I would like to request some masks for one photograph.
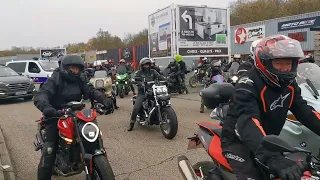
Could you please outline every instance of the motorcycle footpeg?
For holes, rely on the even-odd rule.
[[[34,142],[35,150],[36,151],[40,151],[38,150],[42,149],[42,144],[41,146],[38,142]]]

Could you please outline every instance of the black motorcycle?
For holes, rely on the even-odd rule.
[[[161,131],[165,138],[170,139],[174,138],[176,136],[178,129],[178,122],[176,114],[174,110],[171,105],[170,99],[170,95],[168,93],[168,89],[166,85],[164,85],[167,81],[156,81],[144,82],[146,81],[138,82],[134,81],[133,83],[143,88],[145,92],[145,99],[142,107],[137,117],[136,122],[143,126],[147,125],[151,126],[152,125],[160,125]],[[136,95],[134,95],[132,100],[134,106],[136,98]]]
[[[54,118],[59,119],[57,125],[59,132],[58,146],[56,154],[56,158],[53,170],[53,174],[66,177],[82,173],[84,171],[86,175],[86,180],[94,180],[98,179],[105,180],[114,180],[114,174],[108,160],[106,151],[103,145],[102,134],[98,126],[96,118],[98,113],[93,109],[84,109],[85,105],[81,102],[70,102],[62,106],[62,110],[57,112],[62,116]],[[42,150],[44,143],[45,126],[48,119],[41,117],[38,121],[38,132],[36,135],[36,140],[34,143],[36,151]]]
[[[172,72],[167,75],[169,76],[166,76],[168,83],[167,82],[168,86],[168,92],[169,94],[173,93],[177,93],[182,94],[185,92],[187,95],[189,92],[185,85],[181,83],[185,83],[181,78],[180,82],[178,79],[180,75],[180,72]]]

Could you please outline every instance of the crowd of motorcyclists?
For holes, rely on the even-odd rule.
[[[256,157],[265,163],[283,179],[291,179],[298,180],[306,165],[302,162],[294,162],[260,147],[260,139],[267,134],[278,134],[282,128],[286,114],[289,108],[298,118],[305,119],[307,115],[309,120],[302,121],[320,136],[320,115],[304,102],[300,94],[300,90],[293,81],[296,76],[296,68],[299,63],[314,62],[313,56],[309,55],[302,59],[302,50],[298,43],[284,36],[268,37],[262,41],[274,40],[285,45],[292,41],[294,46],[289,46],[285,49],[277,47],[283,53],[271,55],[266,45],[255,41],[250,49],[251,55],[247,61],[243,61],[240,54],[235,54],[230,62],[224,60],[204,57],[197,67],[196,73],[204,72],[200,79],[211,80],[215,75],[239,74],[239,81],[236,87],[237,90],[230,102],[230,108],[227,120],[222,130],[224,154],[240,180],[259,179],[259,172],[251,161],[250,152],[254,152]],[[161,71],[154,59],[146,57],[141,59],[139,63],[139,70],[133,74],[133,67],[122,58],[117,66],[111,63],[103,63],[98,60],[91,65],[86,65],[80,56],[72,55],[67,55],[59,58],[59,66],[48,80],[34,97],[34,104],[43,114],[47,118],[56,118],[47,123],[45,128],[46,132],[45,144],[38,168],[38,179],[46,180],[51,178],[56,152],[56,140],[58,136],[57,121],[62,104],[72,101],[79,101],[83,99],[94,100],[104,105],[108,114],[119,108],[115,100],[110,100],[102,93],[94,88],[94,85],[89,83],[96,71],[106,71],[116,82],[116,75],[128,74],[128,86],[136,98],[129,122],[128,131],[132,131],[138,114],[143,105],[145,98],[145,89],[138,83],[144,81],[167,80],[172,78]],[[186,89],[185,80],[188,71],[182,56],[177,53],[167,67],[169,74],[174,73],[174,77],[182,89]],[[286,100],[281,94],[286,89],[285,97],[289,94],[294,92],[286,102],[282,101],[280,105],[276,105],[272,102],[265,101],[262,92],[276,98],[280,96]],[[237,157],[244,160],[243,162],[227,157]],[[270,121],[277,118],[281,114],[281,121]],[[137,96],[132,80],[137,84]],[[117,92],[112,92],[115,99]],[[256,47],[263,49],[259,52]],[[290,50],[292,48],[291,54],[286,52]]]

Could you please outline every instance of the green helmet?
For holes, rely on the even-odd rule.
[[[183,60],[183,57],[179,54],[178,54],[174,56],[174,60],[177,62],[179,62]]]

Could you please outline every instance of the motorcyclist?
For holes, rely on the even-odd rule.
[[[150,58],[151,62],[151,68],[155,70],[160,74],[162,74],[160,69],[159,66],[156,65],[155,60]]]
[[[98,60],[96,61],[94,61],[93,65],[95,69],[95,71],[104,70],[108,71],[102,66],[102,62]]]
[[[260,41],[255,48],[254,52],[255,58],[255,66],[248,71],[245,76],[241,77],[235,87],[235,92],[232,97],[224,124],[222,130],[222,145],[223,153],[232,169],[237,176],[238,180],[261,179],[261,175],[252,158],[255,157],[268,166],[271,171],[281,179],[292,180],[299,180],[307,164],[303,161],[296,161],[286,158],[279,153],[271,152],[261,146],[261,141],[264,135],[279,135],[284,125],[287,115],[289,109],[301,123],[320,136],[320,114],[317,112],[303,100],[300,89],[295,80],[297,73],[298,60],[303,56],[303,51],[299,42],[286,36],[280,35],[266,37]]]
[[[71,101],[79,101],[83,98],[84,99],[93,99],[103,104],[107,108],[112,111],[113,105],[112,101],[105,98],[104,94],[93,88],[93,86],[87,83],[81,78],[80,74],[84,67],[83,59],[79,56],[67,55],[62,58],[61,66],[58,71],[54,71],[52,75],[43,85],[35,95],[34,98],[34,103],[37,108],[42,112],[44,116],[47,121],[45,121],[45,142],[42,150],[42,154],[38,168],[37,180],[50,180],[52,175],[52,168],[54,164],[56,155],[57,141],[58,136],[57,122],[58,118],[54,118],[60,116],[58,110],[62,109],[61,105],[65,104]]]
[[[228,70],[229,73],[232,74],[236,74],[238,70],[239,66],[241,63],[241,55],[239,54],[235,54],[233,58],[233,60],[229,69]]]
[[[121,75],[127,73],[129,78],[129,82],[131,90],[135,96],[135,93],[136,95],[135,90],[133,84],[131,82],[131,75],[132,71],[130,66],[125,63],[127,62],[123,59],[122,58],[119,62],[118,68],[117,69],[117,73]]]
[[[219,74],[221,75],[222,74],[221,69],[221,61],[219,60],[214,60],[210,63],[210,67],[209,67],[206,72],[207,78],[209,78],[210,81],[214,75],[215,76]]]
[[[160,80],[164,80],[164,77],[161,75],[155,70],[151,68],[151,59],[146,57],[141,59],[139,64],[140,68],[139,72],[138,70],[135,76],[135,81],[139,83],[139,82],[143,82],[143,81],[147,82],[156,80],[156,79]],[[139,84],[138,85],[138,94],[136,98],[134,106],[132,112],[131,116],[130,125],[128,129],[128,131],[132,131],[135,123],[136,121],[136,116],[137,116],[139,112],[143,102],[145,99],[145,92],[143,87],[139,86]]]
[[[180,77],[181,78],[180,82],[182,86],[182,87],[186,88],[185,85],[185,75],[187,72],[187,70],[185,62],[183,61],[183,57],[179,54],[178,54],[174,56],[174,60],[175,60],[178,65],[179,63]]]

